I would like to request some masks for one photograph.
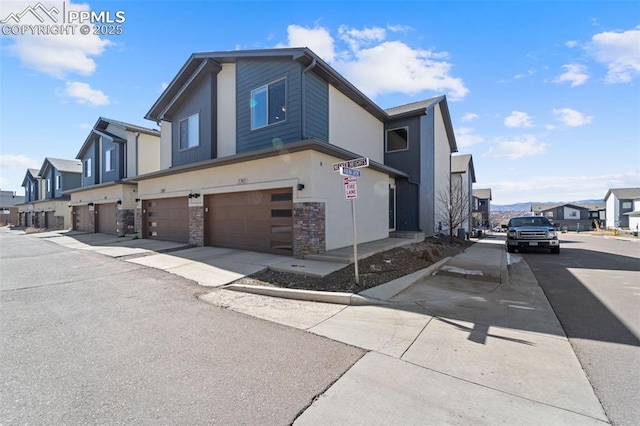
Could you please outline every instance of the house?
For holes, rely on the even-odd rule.
[[[137,183],[123,181],[127,178],[160,170],[160,131],[102,117],[100,117],[85,140],[76,157],[82,163],[82,185],[65,193],[70,196],[70,203],[72,207],[73,229],[88,232],[97,232],[121,236],[137,232],[135,228],[135,214],[137,203]]]
[[[22,217],[20,222],[24,226],[32,226],[40,228],[67,229],[71,227],[71,215],[69,207],[70,197],[64,192],[77,187],[81,184],[82,164],[76,160],[69,160],[47,157],[39,170],[33,169],[28,170],[23,181],[23,186],[25,190],[25,203],[19,206],[19,212]]]
[[[9,225],[19,225],[19,209],[18,205],[24,203],[25,196],[18,196],[12,191],[0,191],[0,226]]]
[[[474,206],[473,219],[473,226],[476,228],[481,228],[488,229],[491,227],[490,222],[490,215],[491,211],[490,206],[490,202],[492,198],[491,188],[485,188],[483,189],[473,189]]]
[[[25,191],[24,201],[23,204],[18,205],[19,225],[25,227],[35,226],[35,222],[36,218],[33,209],[33,203],[40,200],[40,183],[39,170],[30,168],[27,171],[23,180],[22,185]]]
[[[161,125],[161,170],[123,180],[138,185],[138,218],[142,237],[180,241],[196,246],[209,245],[281,253],[300,257],[350,245],[353,241],[352,203],[345,199],[345,178],[338,173],[340,163],[359,158],[368,159],[368,166],[360,168],[355,205],[358,239],[359,243],[386,238],[395,230],[431,232],[435,228],[434,197],[450,174],[450,155],[456,148],[445,97],[406,107],[384,111],[306,47],[247,51],[198,53],[191,56],[145,116]]]
[[[531,204],[531,212],[535,215],[545,216],[554,224],[555,229],[566,231],[584,231],[592,229],[593,220],[591,218],[590,212],[588,207],[572,204]]]
[[[458,151],[446,99],[443,95],[428,100],[404,105],[386,110],[390,117],[385,121],[384,164],[408,174],[409,178],[397,179],[396,184],[397,196],[396,229],[402,231],[421,231],[427,234],[448,230],[448,221],[442,216],[443,200],[449,192],[449,186],[451,179],[451,154]]]
[[[451,208],[452,212],[459,214],[460,229],[464,230],[465,233],[469,233],[473,230],[471,226],[473,209],[473,185],[476,181],[472,155],[466,154],[464,155],[455,155],[451,157],[451,177],[450,182],[451,194],[450,198],[452,207]]]
[[[623,229],[633,229],[633,224],[638,224],[638,217],[640,209],[637,202],[640,201],[640,188],[614,188],[608,190],[604,198],[606,206],[606,229],[612,229],[616,228]]]

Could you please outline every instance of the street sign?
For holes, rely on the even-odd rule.
[[[361,176],[361,174],[360,170],[344,167],[340,167],[340,175],[344,176],[348,176],[355,177],[357,178]]]
[[[354,177],[344,177],[344,181],[345,195],[346,199],[349,200],[357,199],[358,198],[357,191],[357,179]]]
[[[369,167],[369,158],[365,157],[354,159],[342,162],[334,163],[333,168],[334,171],[339,171],[341,167],[346,168],[354,168]]]

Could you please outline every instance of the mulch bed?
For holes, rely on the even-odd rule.
[[[425,268],[446,257],[452,257],[466,250],[473,242],[460,240],[455,237],[451,243],[448,236],[427,237],[423,242],[415,243],[383,252],[358,261],[360,284],[355,284],[355,269],[353,264],[322,278],[311,277],[300,274],[279,272],[268,270],[235,281],[236,284],[263,285],[283,288],[356,293],[385,283]]]

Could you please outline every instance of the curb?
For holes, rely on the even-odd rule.
[[[231,284],[221,287],[225,289],[261,295],[290,299],[357,306],[387,304],[388,300],[400,293],[414,284],[423,277],[431,274],[452,258],[446,257],[424,269],[415,272],[396,279],[384,284],[365,290],[357,294],[341,292],[331,292],[308,290],[290,289],[275,287],[249,285],[245,284]]]

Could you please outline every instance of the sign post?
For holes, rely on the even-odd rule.
[[[345,191],[345,198],[351,201],[353,232],[353,247],[354,257],[355,279],[355,283],[359,285],[359,273],[358,264],[357,243],[356,220],[355,205],[355,201],[358,197],[357,192],[357,180],[361,175],[359,168],[368,167],[369,165],[369,158],[363,157],[333,164],[333,171],[338,171],[343,178]]]

